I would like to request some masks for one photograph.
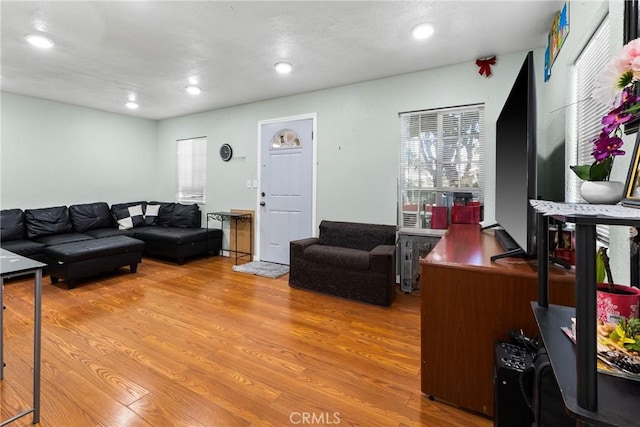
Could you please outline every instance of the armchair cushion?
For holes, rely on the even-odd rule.
[[[305,258],[310,261],[331,266],[364,270],[369,269],[369,253],[361,250],[334,246],[318,245],[311,245],[305,249],[304,254]]]
[[[395,227],[391,227],[387,225],[366,224],[345,222],[326,221],[322,221],[320,225],[320,231],[319,244],[323,245],[336,246],[369,251],[379,245],[395,245]]]

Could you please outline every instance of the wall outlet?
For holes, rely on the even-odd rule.
[[[258,180],[256,179],[254,180],[253,181],[253,189],[257,189],[258,187]]]
[[[247,180],[247,189],[251,189],[252,182],[249,178],[249,180]]]

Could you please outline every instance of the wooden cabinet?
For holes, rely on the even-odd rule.
[[[529,303],[537,299],[537,272],[535,260],[526,260],[519,258],[503,258],[491,263],[490,257],[503,252],[490,230],[482,231],[478,225],[456,224],[451,226],[435,247],[421,263],[421,390],[426,395],[489,416],[494,416],[493,377],[494,342],[508,339],[508,331],[521,328],[529,336],[538,335],[535,319]],[[575,306],[574,284],[575,280],[573,272],[552,265],[549,269],[549,298],[552,303]]]

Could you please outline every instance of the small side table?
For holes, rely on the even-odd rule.
[[[235,221],[235,250],[227,249],[221,249],[221,250],[235,253],[235,265],[237,265],[239,258],[249,257],[250,261],[252,258],[252,252],[253,242],[252,215],[248,213],[216,212],[207,213],[207,232],[209,228],[209,220],[215,220],[220,221],[222,231],[224,228],[224,222],[228,221],[231,227],[231,221]],[[250,230],[250,239],[249,252],[241,251],[238,250],[238,222],[248,222]]]
[[[34,339],[33,384],[33,406],[30,408],[6,420],[0,420],[0,426],[4,426],[28,414],[33,413],[33,424],[39,423],[40,419],[40,371],[41,349],[41,313],[42,291],[42,272],[46,264],[24,257],[0,248],[0,380],[3,380],[3,369],[4,365],[3,352],[3,301],[4,279],[16,276],[30,274],[34,274],[35,278],[34,295]]]

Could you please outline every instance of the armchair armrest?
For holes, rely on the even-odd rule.
[[[369,252],[371,269],[375,271],[382,272],[384,273],[389,272],[389,268],[395,275],[395,261],[396,245],[380,245],[377,246]]]
[[[290,258],[299,257],[303,257],[304,252],[305,248],[314,244],[318,244],[319,238],[305,238],[307,239],[296,240],[290,242]]]

